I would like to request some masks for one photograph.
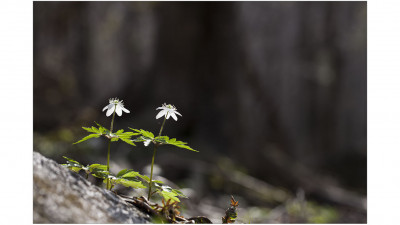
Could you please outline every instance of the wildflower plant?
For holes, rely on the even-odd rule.
[[[74,144],[82,142],[92,138],[97,138],[103,136],[109,139],[108,143],[107,158],[107,164],[105,170],[105,172],[101,178],[105,176],[110,174],[110,168],[109,164],[110,160],[110,149],[111,143],[116,141],[121,140],[131,145],[135,146],[135,144],[130,140],[131,136],[136,135],[132,132],[124,132],[124,130],[119,130],[113,134],[113,130],[115,115],[122,116],[122,110],[126,113],[130,113],[130,111],[125,108],[123,101],[117,98],[109,99],[109,104],[103,108],[102,112],[106,110],[106,116],[109,117],[112,113],[112,118],[110,128],[110,130],[108,130],[99,124],[95,122],[99,128],[92,126],[91,128],[85,127],[81,127],[85,130],[91,134],[83,138]],[[105,178],[106,184],[106,188],[111,190],[112,186],[111,181],[112,176]]]
[[[130,113],[130,111],[124,107],[123,101],[116,98],[109,100],[109,104],[104,107],[102,111],[106,111],[107,118],[112,115],[111,124],[109,130],[96,122],[97,127],[81,127],[91,134],[74,143],[75,144],[94,138],[104,137],[108,139],[107,156],[107,165],[97,164],[93,164],[85,166],[77,161],[66,157],[67,163],[63,165],[75,172],[84,171],[87,179],[89,174],[95,177],[102,179],[105,184],[107,189],[110,190],[118,183],[127,187],[138,188],[149,188],[148,195],[148,200],[155,192],[162,197],[164,202],[180,202],[179,198],[186,197],[181,191],[172,188],[166,185],[161,181],[157,180],[153,180],[153,169],[156,151],[159,146],[167,144],[197,152],[197,151],[188,146],[187,143],[165,136],[161,136],[166,120],[172,117],[177,122],[177,115],[182,116],[177,110],[175,106],[164,104],[156,109],[161,111],[157,114],[156,119],[163,118],[164,119],[157,137],[151,132],[141,129],[128,128],[133,131],[125,132],[121,129],[113,133],[115,114],[121,117],[123,112]],[[110,150],[111,142],[115,142],[120,140],[132,146],[136,146],[134,142],[143,142],[145,147],[153,143],[154,147],[151,166],[151,171],[150,178],[131,169],[124,169],[120,171],[115,175],[111,174],[110,169]],[[136,139],[132,139],[135,135]]]
[[[159,146],[167,144],[197,152],[199,152],[186,145],[186,142],[179,141],[174,138],[171,139],[167,136],[161,136],[166,120],[172,117],[177,122],[177,115],[182,116],[177,110],[175,106],[168,104],[168,105],[164,103],[162,106],[157,108],[156,110],[162,110],[156,115],[156,119],[164,118],[163,122],[161,126],[157,137],[155,137],[153,133],[148,131],[129,128],[136,132],[141,134],[141,136],[133,141],[138,142],[143,142],[146,147],[151,143],[154,143],[153,152],[151,167],[151,172],[149,182],[148,200],[153,193],[151,191],[153,186],[153,169],[156,152]],[[176,201],[180,201],[176,196],[185,197],[180,191],[171,188],[163,185],[158,182],[154,185],[156,189],[155,193],[157,193],[163,196],[167,200],[172,199]]]

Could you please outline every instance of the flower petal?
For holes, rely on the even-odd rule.
[[[108,105],[104,107],[102,111],[105,111],[108,107]]]
[[[121,105],[121,109],[126,113],[130,113],[130,111],[128,110],[122,106]]]
[[[172,114],[168,112],[166,114],[166,119],[169,119],[170,115]]]
[[[156,119],[158,119],[165,115],[166,111],[164,110],[160,111],[156,116]]]
[[[119,116],[123,115],[122,114],[122,110],[119,104],[118,106],[117,104],[116,109],[116,114]]]
[[[177,115],[182,116],[178,111],[175,111],[175,114],[179,114]]]
[[[170,114],[172,118],[176,121],[177,121],[177,117],[174,112]]]
[[[106,116],[108,117],[115,111],[112,109],[108,109],[106,113]]]

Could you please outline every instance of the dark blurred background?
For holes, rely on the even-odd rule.
[[[157,109],[162,103],[173,104],[183,116],[176,122],[171,119],[167,121],[163,134],[185,141],[200,153],[170,147],[160,148],[156,157],[159,175],[182,188],[190,198],[183,201],[183,214],[189,216],[205,215],[218,223],[228,205],[231,193],[240,202],[239,223],[289,223],[293,222],[320,223],[366,223],[367,167],[367,35],[367,2],[34,2],[34,150],[61,163],[64,155],[86,164],[106,162],[107,141],[99,138],[76,145],[71,144],[86,135],[81,126],[93,126],[95,121],[106,127],[110,127],[110,120],[101,109],[108,104],[108,99],[114,97],[122,99],[131,113],[116,118],[115,129],[140,128],[157,133],[163,120],[156,120]],[[152,148],[145,148],[142,144],[132,147],[124,143],[113,143],[111,151],[111,170],[115,172],[128,167],[146,174],[151,160]]]

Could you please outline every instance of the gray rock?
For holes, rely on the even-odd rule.
[[[150,219],[149,215],[143,213],[133,206],[128,204],[113,193],[109,191],[93,185],[81,176],[65,168],[54,161],[47,158],[34,151],[33,156],[33,223],[149,223]]]

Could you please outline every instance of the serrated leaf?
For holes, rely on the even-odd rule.
[[[104,127],[100,125],[100,124],[95,121],[93,122],[97,124],[96,125],[100,128],[104,128]]]
[[[61,165],[66,167],[71,170],[77,173],[84,168],[81,167],[78,167],[72,166],[69,164],[61,164]]]
[[[117,138],[111,138],[111,142],[115,142],[119,140],[118,136]]]
[[[141,181],[134,181],[122,178],[117,178],[115,181],[115,183],[117,183],[121,184],[126,187],[131,187],[136,189],[139,188],[145,188],[147,187],[143,185]]]
[[[169,138],[168,136],[158,136],[160,137],[156,137],[155,140],[156,141],[166,144],[168,144]]]
[[[63,158],[70,162],[72,162],[79,165],[84,166],[82,164],[77,161],[72,159],[65,156],[63,156]]]
[[[88,165],[90,173],[95,177],[103,179],[105,179],[109,176],[109,172],[107,171],[107,167],[106,165],[98,164],[93,164],[89,166]]]
[[[92,138],[97,138],[101,136],[100,134],[91,134],[74,143],[73,144],[81,143],[82,142]]]
[[[172,189],[172,193],[173,192],[176,194],[178,194],[176,195],[184,198],[186,198],[188,197],[184,195],[180,190],[176,189]]]
[[[68,168],[73,171],[78,173],[79,171],[83,169],[83,170],[87,170],[87,168],[77,161],[64,156],[62,157],[65,158],[67,160],[67,164],[61,164],[64,166]]]
[[[107,171],[94,169],[91,173],[92,175],[92,176],[105,180],[103,179],[107,179],[109,177],[109,173]]]
[[[100,129],[95,128],[97,127],[92,126],[92,130],[96,133],[102,133],[98,130]]]
[[[153,139],[154,138],[154,134],[152,132],[146,131],[142,129],[138,130],[139,129],[128,128],[135,131],[146,137]]]
[[[138,176],[144,180],[148,183],[150,183],[150,178],[148,176],[139,174]]]
[[[123,176],[122,174],[122,178],[134,178],[140,175],[139,172],[133,171],[129,171],[129,172],[124,174]]]
[[[180,148],[182,148],[190,150],[196,152],[200,152],[196,150],[195,150],[188,146],[184,145],[174,145]]]
[[[115,135],[119,135],[123,133],[124,131],[125,130],[121,129],[114,133]]]
[[[155,183],[155,186],[157,190],[157,194],[158,193],[165,198],[166,201],[168,201],[168,199],[171,199],[179,202],[178,196],[179,197],[187,198],[180,190],[171,188],[170,186],[166,185],[161,185],[157,183]],[[155,182],[154,180],[153,182]]]
[[[193,149],[185,144],[188,144],[185,142],[176,140],[176,138],[169,139],[169,137],[165,136],[160,136],[162,137],[157,137],[155,140],[166,144],[173,145],[177,147],[186,149],[197,152],[199,151]]]
[[[141,133],[128,132],[124,132],[126,133],[122,133],[118,136],[125,136],[130,137],[131,136],[138,135]]]
[[[169,141],[169,137],[167,136],[161,136],[157,137],[168,142]]]
[[[106,171],[107,171],[107,167],[106,165],[98,164],[93,164],[89,166],[90,171],[94,170],[95,169]]]
[[[73,171],[77,173],[81,170],[83,169],[80,167],[76,167],[65,164],[62,165]]]
[[[95,133],[97,132],[93,131],[93,129],[88,127],[83,127],[81,128],[89,132]]]
[[[99,133],[104,134],[109,134],[110,133],[108,129],[105,128],[99,124],[95,121],[94,121],[99,128],[98,129]]]
[[[78,173],[81,169],[82,171],[82,168],[78,167],[69,167],[69,169],[71,169],[73,171]]]
[[[164,191],[159,192],[159,193],[165,200],[166,201],[170,200],[173,201],[180,202],[179,198],[178,198],[176,193],[167,191],[162,190]]]
[[[108,130],[103,127],[99,127],[99,131],[102,135],[103,134],[107,133]]]
[[[128,144],[133,145],[131,146],[136,146],[133,142],[133,140],[125,138],[121,138],[121,140]]]
[[[147,140],[153,140],[148,138],[147,138],[143,136],[141,136],[139,137],[134,139],[131,141],[138,142],[143,142]]]
[[[123,170],[119,171],[116,177],[120,177],[125,174],[133,170],[129,169],[121,169]]]
[[[153,180],[152,182],[154,183],[163,184],[165,182],[158,180]]]
[[[128,132],[122,133],[117,136],[122,139],[122,138],[126,139],[130,139],[132,136],[139,135],[139,133]]]

